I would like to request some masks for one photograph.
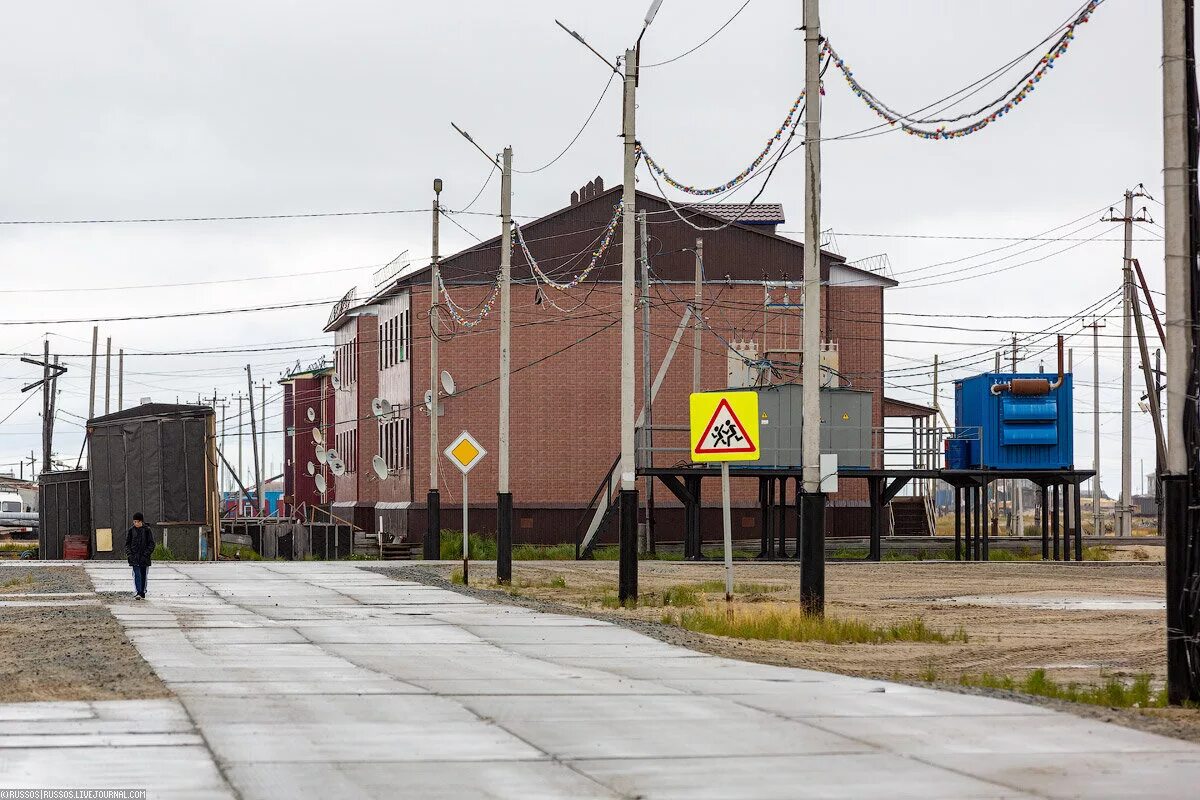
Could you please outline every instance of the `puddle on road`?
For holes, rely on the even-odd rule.
[[[1133,612],[1165,610],[1165,600],[1148,596],[1123,597],[1043,595],[1039,596],[1017,595],[976,595],[941,598],[937,602],[978,606],[1001,607],[1017,607],[1043,610],[1064,611],[1124,611]]]

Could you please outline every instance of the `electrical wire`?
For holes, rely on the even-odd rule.
[[[535,174],[547,169],[559,161],[576,143],[588,127],[608,92],[617,73],[612,71],[599,97],[584,122],[569,143],[550,161],[532,170],[523,170],[513,169],[513,173],[524,174]]]
[[[666,60],[649,64],[639,65],[639,68],[653,68],[662,66],[673,63],[695,52],[713,40],[731,24],[745,9],[750,4],[751,0],[745,0],[735,13],[714,32],[698,44],[686,51]]]

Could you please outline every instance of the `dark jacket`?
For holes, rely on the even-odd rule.
[[[143,524],[140,528],[132,525],[127,531],[125,543],[125,549],[128,563],[132,566],[150,566],[152,554],[155,548],[155,543],[151,529],[148,525]]]

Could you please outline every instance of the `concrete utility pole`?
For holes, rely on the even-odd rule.
[[[704,299],[703,288],[703,239],[697,237],[695,251],[694,303],[695,303],[693,327],[693,392],[699,392],[701,385],[701,366],[702,328],[703,324],[701,307]]]
[[[246,367],[251,430],[251,434],[256,490],[256,498],[259,508],[259,516],[265,516],[265,501],[262,488],[262,474],[260,468],[258,443],[256,427],[256,420],[254,408],[253,389],[251,367],[248,363]]]
[[[1106,323],[1103,317],[1094,317],[1090,324],[1084,324],[1083,328],[1091,328],[1093,333],[1093,467],[1095,474],[1092,480],[1093,535],[1099,536],[1103,535],[1102,518],[1100,507],[1100,427],[1099,412],[1100,408],[1099,393],[1100,386],[1099,365],[1099,329],[1105,327]]]
[[[243,405],[244,395],[239,391],[237,398],[238,404],[238,414],[237,435],[238,443],[237,482],[244,483],[245,473],[243,463],[244,426]]]
[[[622,241],[620,368],[620,457],[618,470],[621,479],[620,502],[620,519],[619,600],[623,603],[637,598],[637,514],[638,504],[634,441],[635,411],[634,334],[636,252],[635,229],[636,199],[635,177],[636,157],[636,91],[638,75],[638,48],[626,50],[624,63],[623,146],[624,151]]]
[[[511,582],[512,570],[512,535],[513,501],[510,483],[510,401],[512,312],[511,307],[511,265],[512,231],[511,205],[512,197],[512,147],[504,147],[501,159],[501,252],[500,256],[499,391],[497,518],[497,582],[504,584]]]
[[[438,337],[441,333],[438,329],[439,267],[439,242],[440,196],[443,186],[442,178],[435,178],[433,183],[434,197],[432,211],[432,234],[430,322],[430,426],[430,479],[427,497],[427,523],[423,546],[423,559],[436,561],[440,556],[440,501],[438,489],[439,446],[438,429],[439,389]]]
[[[1017,521],[1017,525],[1018,535],[1024,535],[1025,531],[1024,524],[1022,489],[1021,480],[1015,480],[1013,484],[1017,487],[1014,492],[1015,498],[1015,514]],[[1011,371],[1015,375],[1017,371],[1019,357],[1018,338],[1015,332],[1012,336]]]
[[[1124,249],[1122,275],[1122,391],[1121,411],[1122,417],[1121,440],[1122,445],[1120,498],[1116,509],[1117,525],[1117,536],[1132,536],[1132,405],[1133,287],[1133,225],[1135,221],[1133,209],[1133,198],[1145,195],[1139,186],[1137,190],[1127,190],[1124,194],[1124,215],[1119,217],[1112,210],[1104,221],[1121,222],[1124,226]]]
[[[110,399],[111,395],[112,349],[112,342],[111,337],[106,337],[105,385],[104,406],[106,416],[111,412],[111,406]]]
[[[123,349],[119,349],[118,354],[118,411],[123,410]]]
[[[1198,623],[1194,594],[1189,598],[1189,586],[1196,576],[1193,559],[1195,514],[1188,479],[1190,470],[1198,466],[1185,434],[1186,421],[1196,413],[1196,400],[1189,395],[1189,384],[1195,375],[1192,350],[1196,311],[1191,301],[1194,264],[1193,243],[1190,239],[1190,193],[1196,165],[1189,143],[1189,128],[1194,110],[1187,99],[1188,85],[1196,69],[1188,25],[1193,0],[1163,0],[1163,29],[1164,243],[1165,257],[1168,442],[1167,474],[1162,476],[1165,493],[1164,531],[1166,543],[1167,690],[1170,703],[1200,702],[1200,665],[1191,654]]]
[[[95,403],[96,387],[98,352],[98,326],[93,326],[92,350],[90,376],[88,415],[89,420],[95,417]]]
[[[802,418],[806,421],[802,433],[803,490],[801,497],[802,559],[801,566],[801,605],[807,613],[823,614],[825,593],[824,514],[825,497],[820,491],[820,314],[821,148],[820,50],[821,46],[819,0],[804,0],[805,66],[805,231],[803,276],[804,294],[802,376]]]
[[[651,347],[650,328],[651,320],[649,286],[648,228],[646,212],[640,209],[638,215],[641,243],[641,291],[640,296],[642,327],[642,384],[643,426],[642,445],[644,449],[643,457],[647,466],[653,467],[652,398],[651,373]],[[647,475],[645,479],[645,490],[644,535],[639,543],[639,552],[654,552],[654,546],[654,477]]]

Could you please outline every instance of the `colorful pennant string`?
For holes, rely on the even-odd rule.
[[[566,291],[579,285],[597,265],[600,259],[604,255],[612,240],[623,211],[623,199],[618,201],[614,208],[614,213],[603,234],[596,249],[592,252],[590,262],[586,268],[566,283],[556,281],[543,271],[530,251],[519,225],[514,220],[513,227],[516,235],[516,239],[533,271],[547,284],[561,291]]]
[[[823,49],[843,75],[854,94],[878,115],[892,125],[898,124],[907,134],[930,140],[940,140],[960,138],[977,132],[1006,115],[1029,96],[1049,70],[1053,69],[1056,60],[1065,54],[1078,26],[1086,23],[1103,0],[1090,0],[1078,16],[1067,25],[1063,33],[1047,53],[1041,58],[1036,67],[1017,87],[1013,87],[1016,91],[1006,102],[975,122],[956,128],[939,127],[934,129],[924,128],[910,123],[909,118],[888,107],[855,79],[853,73],[833,48],[828,38],[824,40]]]
[[[707,188],[699,188],[681,183],[668,174],[665,169],[656,162],[639,142],[637,148],[638,156],[644,158],[646,165],[671,186],[680,191],[697,196],[710,196],[724,193],[734,188],[749,178],[764,162],[776,144],[801,121],[798,113],[804,99],[803,91],[796,99],[786,116],[784,121],[750,165],[735,177],[721,185]]]

